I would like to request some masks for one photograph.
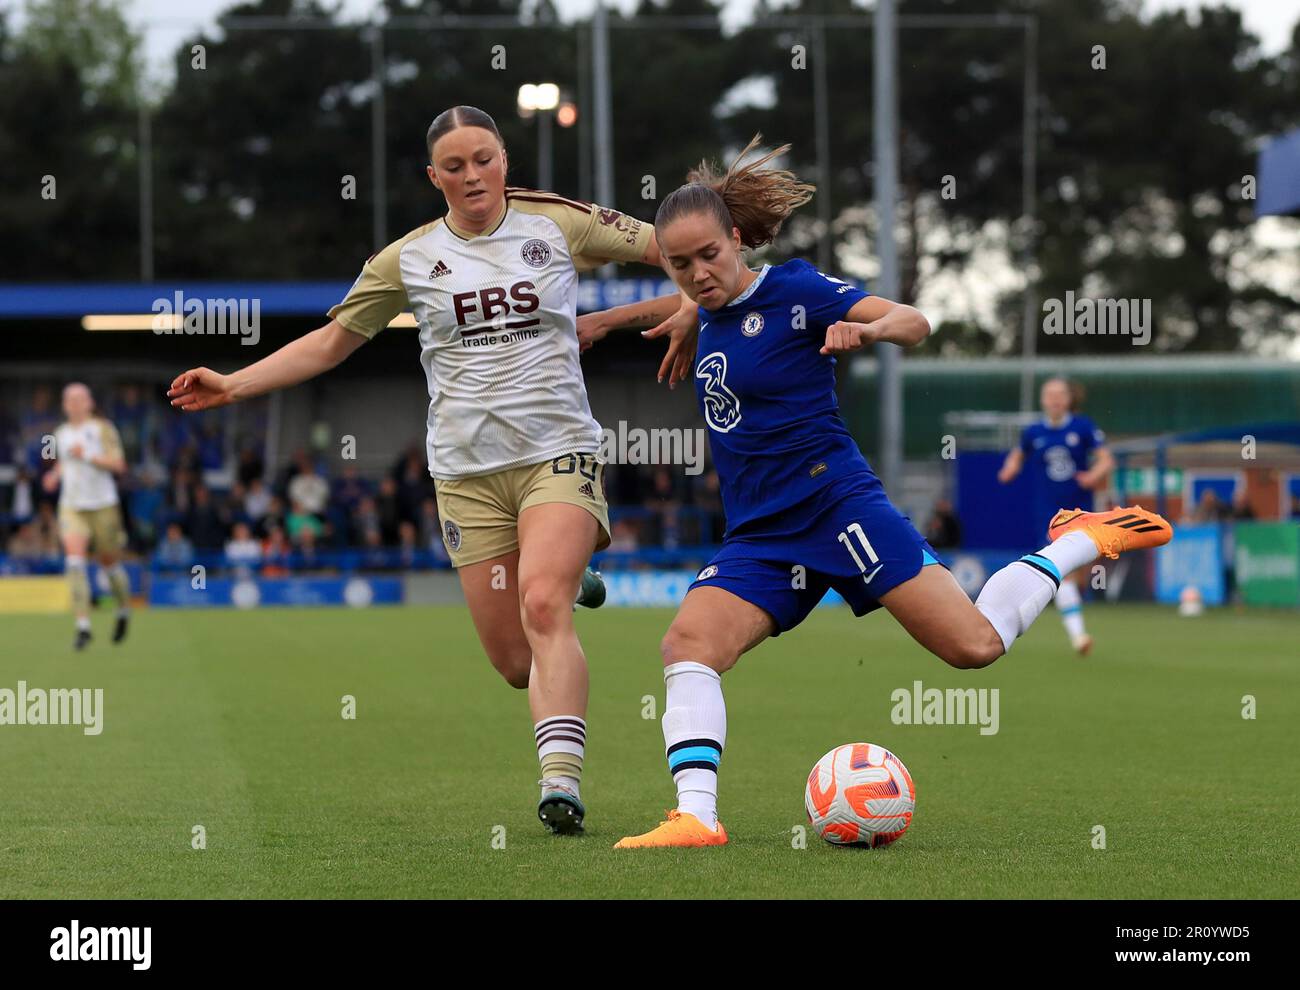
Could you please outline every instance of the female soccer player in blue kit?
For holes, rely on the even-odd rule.
[[[809,200],[814,190],[787,171],[761,167],[789,146],[719,176],[704,162],[657,209],[655,234],[678,287],[701,306],[694,379],[721,485],[727,527],[722,548],[693,583],[661,644],[667,695],[662,721],[669,767],[677,787],[678,805],[655,830],[619,841],[617,848],[725,845],[728,837],[716,814],[718,769],[727,734],[721,675],[762,641],[798,626],[831,587],[841,594],[858,617],[882,605],[927,649],[956,668],[982,668],[1000,657],[1053,599],[1062,577],[1099,556],[1168,542],[1172,530],[1162,518],[1137,507],[1105,513],[1061,512],[1052,520],[1048,545],[993,574],[974,605],[920,534],[890,501],[837,412],[834,358],[880,341],[912,347],[931,333],[929,323],[916,309],[869,294],[798,259],[753,271],[741,251],[770,243],[791,211]],[[673,315],[679,295],[593,314],[579,322],[580,343],[586,348],[615,326],[652,326]]]
[[[1044,419],[1025,427],[1018,445],[1009,452],[998,474],[999,483],[1008,484],[1028,468],[1030,489],[1030,510],[1035,533],[1043,532],[1057,509],[1066,503],[1092,510],[1094,492],[1105,485],[1116,463],[1105,443],[1104,434],[1091,420],[1076,409],[1077,397],[1070,383],[1057,376],[1043,382],[1039,396]],[[1085,574],[1081,571],[1064,576],[1055,601],[1073,648],[1083,657],[1090,652],[1094,639],[1086,632],[1082,612],[1082,597],[1077,583]]]

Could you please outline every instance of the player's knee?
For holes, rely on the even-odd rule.
[[[521,619],[525,629],[532,635],[543,636],[555,635],[572,623],[573,598],[554,581],[538,581],[530,584],[521,591]]]
[[[683,661],[691,661],[705,665],[720,673],[724,673],[735,664],[739,656],[739,651],[732,651],[712,638],[687,629],[674,626],[667,631],[660,644],[661,654],[665,667]]]
[[[985,667],[996,661],[1005,651],[1001,640],[991,628],[987,636],[982,632],[961,638],[939,655],[952,666],[959,669],[977,669]]]

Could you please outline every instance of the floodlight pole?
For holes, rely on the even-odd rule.
[[[383,29],[381,25],[373,25],[369,30],[369,36],[373,83],[375,91],[371,106],[372,126],[371,141],[372,193],[372,240],[376,253],[387,244],[386,137],[386,110],[384,68]]]
[[[146,283],[154,281],[153,194],[153,170],[152,129],[150,107],[142,89],[139,95],[138,124],[139,133],[138,144],[139,191],[140,263],[141,281]]]
[[[611,110],[612,103],[609,60],[608,13],[602,0],[598,0],[593,14],[592,31],[592,51],[594,94],[594,138],[596,202],[611,209],[614,203],[613,141]],[[615,275],[616,265],[610,262],[598,269],[601,279],[609,279]]]
[[[874,25],[873,138],[875,153],[874,193],[877,224],[876,242],[881,267],[874,286],[877,294],[897,300],[899,287],[897,248],[895,234],[898,169],[897,97],[896,83],[897,25],[895,0],[877,0]],[[892,490],[902,482],[902,392],[899,345],[881,342],[875,345],[880,371],[879,415],[880,419],[878,475],[887,490]]]
[[[832,180],[830,162],[826,32],[824,18],[816,17],[813,22],[813,79],[815,140],[818,169],[818,185],[815,201],[819,227],[818,248],[818,266],[824,272],[830,273],[834,260],[831,232],[832,219],[831,200]]]
[[[1022,223],[1021,268],[1025,281],[1023,300],[1022,355],[1020,390],[1020,412],[1027,412],[1033,408],[1034,363],[1039,309],[1036,288],[1037,273],[1034,269],[1037,243],[1036,218],[1036,179],[1037,157],[1036,126],[1038,109],[1037,62],[1038,25],[1036,16],[1025,19],[1025,60],[1022,126]]]

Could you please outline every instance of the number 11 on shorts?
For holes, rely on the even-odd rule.
[[[838,540],[845,546],[859,570],[863,575],[865,583],[869,583],[882,566],[879,562],[879,558],[859,523],[855,522],[848,526],[846,530],[837,535]],[[876,565],[871,572],[867,575],[867,565],[859,554],[849,537],[850,533],[854,534],[871,564]]]

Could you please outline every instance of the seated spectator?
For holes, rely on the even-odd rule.
[[[289,502],[299,504],[304,511],[317,516],[323,516],[330,494],[329,483],[321,475],[305,452],[300,452],[296,459],[297,472],[289,482],[286,491]]]
[[[200,484],[195,486],[190,510],[185,519],[185,529],[198,549],[208,551],[218,550],[223,546],[227,532],[227,520],[206,486]]]
[[[362,546],[383,545],[381,522],[375,499],[368,496],[362,498],[355,509],[352,520],[352,530]],[[373,532],[374,540],[370,539]]]
[[[635,523],[629,520],[623,519],[613,524],[611,531],[611,542],[606,552],[620,553],[629,553],[638,550],[637,530]]]
[[[240,452],[238,460],[238,478],[246,486],[250,486],[254,479],[261,480],[264,475],[264,466],[260,455],[255,448],[246,446]]]
[[[324,565],[317,544],[317,532],[309,527],[305,527],[299,531],[298,535],[294,542],[296,546],[296,563],[303,571],[312,571],[321,569]]]
[[[164,567],[180,568],[189,567],[195,556],[195,545],[187,538],[180,524],[172,521],[167,527],[165,537],[158,545],[155,551],[155,561]]]
[[[33,481],[33,473],[24,466],[19,466],[14,484],[10,509],[11,522],[17,526],[32,520],[35,514],[36,491]]]
[[[645,501],[645,506],[654,513],[656,525],[656,543],[666,548],[676,548],[679,543],[680,499],[673,473],[666,467],[660,466],[654,470],[652,477],[651,490]]]
[[[59,528],[54,504],[48,501],[41,501],[38,506],[35,522],[42,547],[42,558],[49,560],[59,560],[62,554],[62,547],[59,532]]]
[[[225,465],[225,447],[221,420],[212,417],[200,420],[198,437],[196,443],[196,455],[199,467],[204,470],[219,470]]]
[[[362,531],[362,548],[361,565],[364,569],[373,570],[382,570],[387,568],[389,564],[388,554],[383,545],[381,533],[378,528],[374,527]]]
[[[171,510],[179,516],[183,517],[188,514],[192,506],[192,492],[194,485],[194,477],[189,471],[178,466],[171,473],[168,489],[168,504]]]
[[[397,482],[391,477],[386,477],[381,481],[378,495],[375,500],[379,518],[381,535],[386,546],[396,544],[398,537],[398,527],[403,517],[401,509]]]
[[[412,444],[405,452],[392,474],[393,478],[397,485],[396,493],[398,501],[401,519],[414,521],[417,517],[420,504],[424,498],[433,493],[432,480],[428,471],[425,452],[422,447]]]
[[[250,566],[260,564],[262,557],[262,545],[253,538],[251,530],[248,524],[244,522],[237,522],[233,528],[231,539],[226,542],[225,551],[227,563],[233,567],[242,567],[246,569]]]
[[[313,540],[322,535],[324,527],[320,519],[314,514],[308,511],[302,504],[295,501],[285,520],[285,529],[290,540],[296,544],[300,544],[303,532],[311,532]]]
[[[121,387],[112,405],[110,418],[118,430],[123,448],[124,456],[128,464],[137,464],[143,460],[144,441],[148,426],[149,414],[149,407],[144,400],[143,392],[139,384],[129,383]]]
[[[1192,524],[1201,524],[1218,523],[1227,518],[1230,512],[1230,508],[1224,504],[1213,489],[1205,488],[1189,520]]]
[[[268,531],[267,538],[263,541],[262,554],[263,565],[261,574],[265,577],[280,577],[288,574],[292,551],[283,529],[277,525],[273,525]]]
[[[1255,512],[1249,502],[1244,486],[1234,492],[1231,509],[1231,519],[1238,521],[1250,521],[1256,518]]]
[[[415,566],[419,547],[417,529],[414,523],[410,521],[403,521],[399,527],[399,542],[398,549],[401,566],[407,568]]]
[[[699,543],[721,544],[725,530],[725,516],[720,493],[720,482],[716,470],[711,469],[702,475],[696,486],[694,500],[695,507],[707,515],[707,521],[698,535]]]
[[[232,487],[223,497],[221,509],[223,517],[233,526],[237,522],[251,522],[244,510],[244,503],[246,499],[246,487],[243,483],[236,481]]]
[[[371,494],[371,486],[369,482],[360,477],[358,469],[354,463],[348,463],[334,483],[332,497],[333,501],[342,506],[347,513],[353,513],[362,499]]]
[[[44,557],[44,548],[38,527],[33,521],[27,521],[19,525],[8,541],[6,549],[8,555],[16,560],[29,561],[38,561]]]
[[[436,542],[441,542],[442,538],[441,526],[435,498],[427,497],[421,503],[418,521],[419,543],[425,547],[430,547]]]
[[[931,515],[925,529],[925,536],[929,543],[937,549],[952,548],[959,547],[961,540],[961,526],[950,502],[946,499],[939,499],[935,504]]]
[[[243,511],[253,526],[260,526],[271,509],[274,498],[261,477],[255,477],[246,482],[246,487],[243,506]]]

